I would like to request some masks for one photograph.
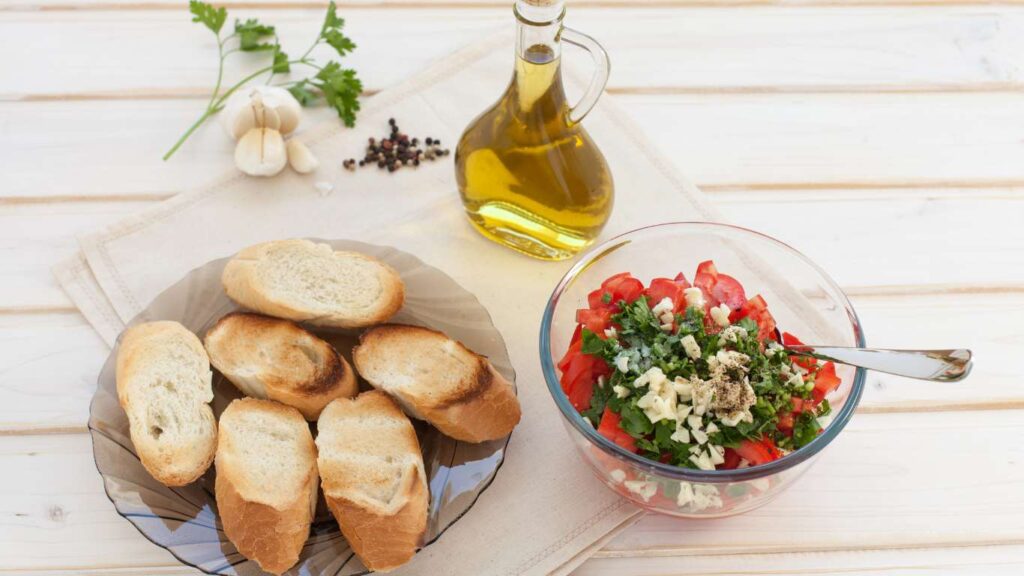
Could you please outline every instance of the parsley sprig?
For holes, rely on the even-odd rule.
[[[219,59],[216,83],[203,113],[186,131],[164,156],[164,160],[168,160],[207,119],[221,110],[230,96],[248,83],[266,74],[267,85],[279,74],[291,73],[293,66],[306,66],[317,72],[311,77],[283,83],[303,106],[311,105],[321,97],[336,111],[346,126],[354,126],[356,113],[360,108],[358,97],[362,90],[362,84],[354,70],[342,66],[339,62],[332,60],[321,66],[310,57],[313,50],[322,44],[332,47],[340,58],[356,49],[356,44],[343,33],[344,19],[338,16],[333,0],[329,3],[326,15],[317,38],[299,58],[293,59],[282,49],[274,26],[263,23],[253,18],[235,21],[233,33],[222,34],[228,15],[225,7],[215,7],[200,0],[190,0],[189,7],[193,22],[200,23],[216,35]],[[236,52],[270,52],[270,62],[222,91],[225,62],[228,56]]]

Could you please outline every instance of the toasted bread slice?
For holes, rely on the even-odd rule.
[[[429,497],[421,450],[412,424],[399,407],[386,394],[371,390],[351,399],[336,399],[324,409],[318,422],[317,448],[319,452],[318,461],[325,498],[343,533],[357,555],[368,569],[385,573],[409,561],[419,546],[426,527],[428,501]]]
[[[493,369],[486,359],[440,332],[420,327],[395,324],[373,328],[363,333],[353,355],[357,371],[369,383],[392,396],[414,417],[425,420],[452,438],[474,443],[501,438],[508,435],[519,421],[521,412],[513,386]]]
[[[324,407],[334,398],[354,396],[357,392],[357,382],[352,368],[330,344],[290,321],[249,313],[232,313],[223,317],[207,332],[204,341],[212,365],[248,396],[274,400],[298,409],[307,420],[315,421]]]
[[[356,328],[385,322],[400,309],[404,301],[404,286],[399,276],[392,268],[372,257],[353,252],[335,251],[328,245],[314,243],[301,238],[263,243],[244,249],[227,263],[221,279],[228,296],[243,306],[268,315],[325,326]]]
[[[266,400],[244,398],[233,401],[222,414],[216,456],[216,499],[224,533],[242,555],[258,563],[263,570],[276,574],[284,573],[295,564],[308,537],[315,510],[318,486],[315,445],[307,422],[296,409]]]
[[[180,486],[188,484],[200,477],[212,462],[216,446],[217,426],[210,404],[213,398],[209,359],[198,338],[181,324],[170,321],[157,321],[138,325],[128,329],[122,337],[116,363],[116,385],[119,401],[129,420],[131,438],[142,464],[155,479],[168,486]]]

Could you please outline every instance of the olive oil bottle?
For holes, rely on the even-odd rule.
[[[562,260],[571,257],[594,241],[609,218],[613,204],[613,180],[601,151],[580,123],[600,95],[608,78],[607,54],[592,38],[563,27],[564,0],[517,0],[515,10],[518,23],[515,70],[510,84],[497,103],[477,117],[466,129],[456,148],[456,176],[466,213],[473,224],[484,236],[531,256],[549,260]],[[581,46],[593,54],[598,72],[579,104],[572,108],[567,100],[562,79],[560,48],[561,40]]]

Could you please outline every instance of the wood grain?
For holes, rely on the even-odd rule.
[[[680,93],[728,92],[943,91],[1024,91],[1024,8],[829,8],[795,7],[744,8],[740,19],[734,9],[704,8],[683,10],[573,9],[568,22],[604,42],[614,66],[609,85],[613,91]],[[0,99],[201,97],[211,89],[216,75],[216,45],[211,32],[191,22],[183,7],[176,11],[143,12],[119,11],[48,13],[0,13],[0,49],[21,55],[0,69]],[[507,6],[500,9],[418,10],[365,9],[346,13],[346,30],[360,46],[345,61],[358,69],[366,87],[372,91],[391,85],[469,41],[501,30],[511,35],[514,23]],[[264,14],[258,10],[239,10],[233,17],[262,17],[277,25],[282,44],[289,53],[300,53],[312,40],[322,18],[322,9],[301,9]],[[225,79],[238,78],[266,62],[266,55],[234,54],[229,60]],[[579,50],[566,49],[566,67],[589,71],[589,58]],[[331,57],[328,49],[316,54]]]
[[[1024,455],[1017,438],[1024,432],[1024,411],[997,412],[857,416],[802,480],[766,507],[737,518],[696,522],[649,516],[612,543],[602,557],[656,554],[683,554],[700,566],[700,556],[801,552],[816,548],[864,549],[918,548],[949,543],[1020,546],[1024,538],[1019,519],[1024,510],[1024,496],[1017,487],[1024,481],[1024,470],[1015,465]],[[94,469],[87,434],[20,437],[0,437],[0,464],[6,469],[33,469],[32,475],[16,475],[0,485],[0,496],[8,507],[0,527],[0,553],[7,569],[63,569],[148,567],[174,564],[165,552],[143,540],[106,500]],[[990,480],[979,490],[974,470],[985,469]],[[945,465],[951,461],[971,461],[972,467]],[[678,567],[682,559],[666,564]]]
[[[873,190],[895,187],[1024,188],[1024,122],[1018,94],[829,94],[623,95],[618,98],[646,133],[692,179],[707,189],[863,188]],[[142,195],[146,198],[177,193],[230,170],[232,143],[215,123],[202,128],[169,163],[159,158],[197,114],[200,104],[192,100],[22,103],[0,103],[5,129],[0,136],[8,167],[2,178],[4,196],[19,198]],[[307,116],[309,122],[330,121],[330,113],[320,107]],[[459,135],[438,135],[452,142]],[[402,120],[414,128],[416,119]]]

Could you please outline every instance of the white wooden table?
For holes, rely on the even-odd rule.
[[[1021,574],[1024,567],[1024,384],[1016,369],[1024,342],[1024,7],[1019,0],[984,4],[975,0],[570,0],[569,23],[603,40],[613,59],[610,91],[627,105],[650,137],[738,223],[782,238],[824,265],[850,293],[874,346],[972,346],[978,357],[976,371],[966,385],[935,385],[872,375],[857,417],[809,474],[777,502],[741,518],[692,523],[648,516],[578,569],[583,575],[807,573],[820,574]],[[168,165],[158,157],[198,112],[214,73],[214,46],[208,32],[189,22],[183,0],[0,0],[0,340],[0,574],[192,574],[116,514],[94,469],[86,427],[88,405],[106,348],[55,283],[49,267],[75,250],[75,236],[153,204],[225,170],[231,161],[219,129],[204,130]],[[352,59],[371,91],[398,80],[496,24],[513,26],[507,0],[350,0],[340,8],[359,47]],[[232,16],[259,15],[278,25],[285,46],[304,46],[323,14],[320,0],[243,0],[232,5]]]

